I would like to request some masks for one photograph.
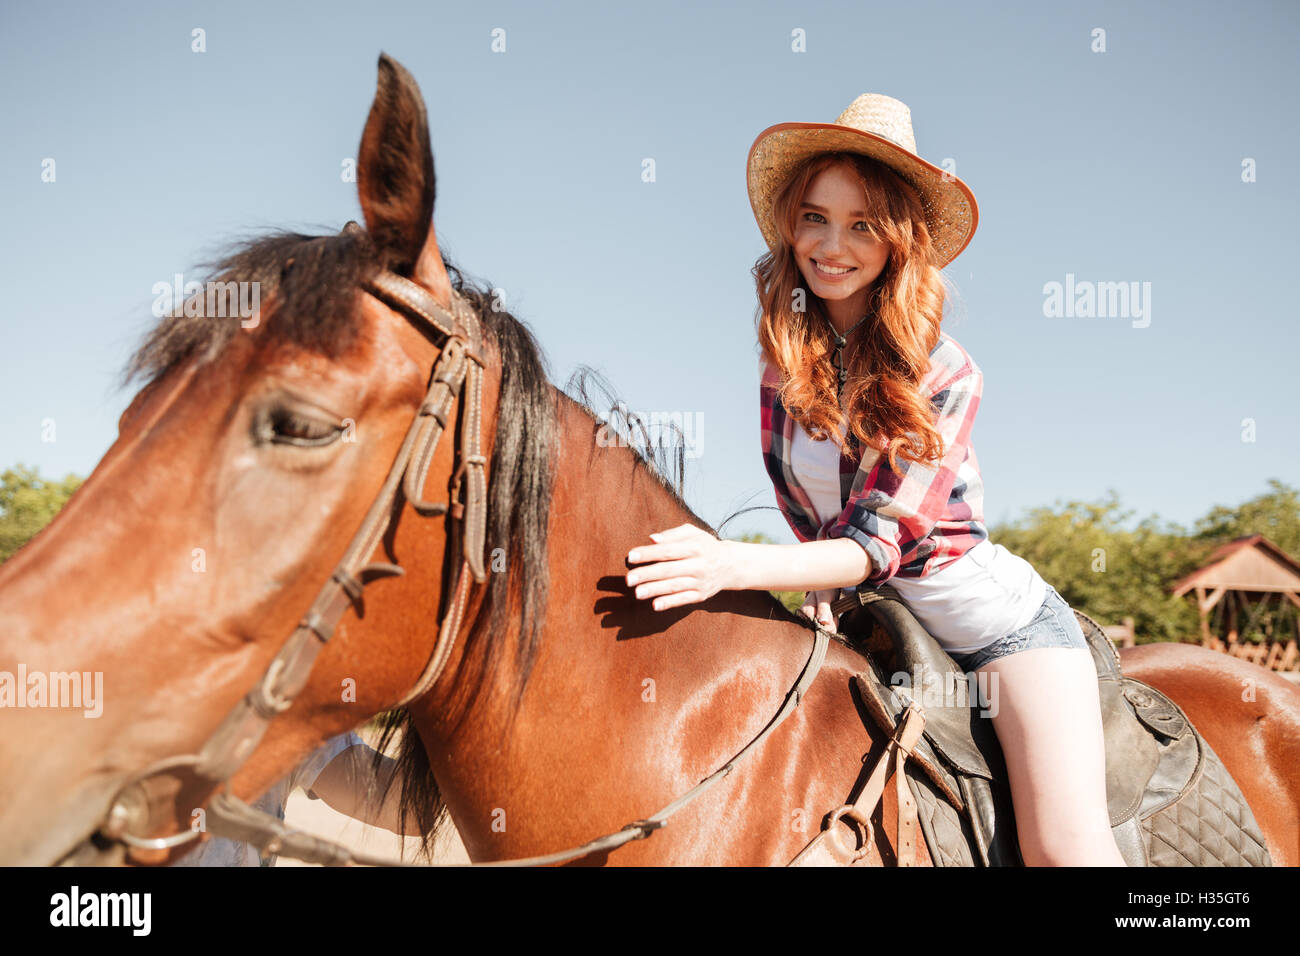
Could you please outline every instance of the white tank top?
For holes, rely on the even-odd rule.
[[[885,582],[895,589],[922,625],[948,652],[971,653],[1027,625],[1036,615],[1046,597],[1046,582],[1029,562],[985,538],[965,554],[938,571],[920,579],[896,575]],[[808,493],[821,524],[832,519],[842,511],[839,472],[839,447],[833,440],[814,442],[797,423],[792,431],[791,466],[798,484]]]

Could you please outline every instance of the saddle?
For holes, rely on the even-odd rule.
[[[935,866],[1022,866],[1005,762],[990,719],[980,714],[988,705],[988,688],[976,674],[974,685],[912,614],[896,591],[887,584],[873,590],[862,589],[837,603],[841,631],[864,649],[872,667],[853,679],[861,712],[889,735],[888,745],[857,800],[828,815],[821,831],[791,865],[881,865],[871,854],[869,817],[893,765],[899,793],[898,864],[912,865],[912,825],[917,821]],[[1117,649],[1096,621],[1075,610],[1096,666],[1106,749],[1106,782],[1110,823],[1118,847],[1128,866],[1272,866],[1263,836],[1241,791],[1215,753],[1179,707],[1160,691],[1122,673]],[[847,844],[835,824],[847,820],[858,825],[857,846]]]

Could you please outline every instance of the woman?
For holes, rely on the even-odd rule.
[[[939,329],[946,295],[941,269],[970,242],[979,213],[966,184],[917,157],[908,107],[887,95],[863,94],[831,124],[786,123],[761,132],[750,151],[748,173],[751,203],[770,250],[756,264],[764,458],[781,509],[800,544],[768,545],[723,541],[689,524],[650,535],[655,543],[629,551],[628,586],[659,610],[705,600],[722,589],[806,590],[803,612],[833,628],[830,606],[840,589],[889,583],[963,670],[988,673],[997,698],[988,709],[1006,758],[1022,856],[1027,865],[1125,865],[1108,823],[1103,734],[1095,668],[1081,629],[1067,604],[1028,562],[990,541],[983,520],[983,487],[969,435],[982,394],[982,371],[958,343]]]

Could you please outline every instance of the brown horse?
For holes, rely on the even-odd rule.
[[[264,305],[259,323],[198,317],[165,319],[145,342],[128,370],[149,378],[120,421],[119,438],[55,521],[0,569],[0,671],[103,673],[102,716],[51,706],[0,710],[0,863],[34,864],[113,855],[92,837],[130,774],[169,756],[193,753],[266,667],[334,566],[381,484],[427,386],[438,346],[397,311],[357,289],[380,268],[407,274],[446,305],[453,287],[475,304],[485,329],[484,436],[491,436],[487,549],[491,571],[474,596],[447,665],[429,691],[404,708],[404,801],[429,832],[445,807],[475,861],[497,860],[567,849],[658,810],[729,759],[767,723],[806,663],[813,635],[768,593],[726,591],[699,605],[656,613],[624,586],[625,554],[655,530],[687,522],[708,528],[634,446],[608,441],[591,409],[549,385],[532,335],[441,256],[431,223],[435,177],[423,102],[407,72],[381,55],[379,88],[362,138],[358,184],[367,229],[319,238],[282,233],[244,245],[223,262],[222,277],[262,283]],[[820,675],[793,714],[719,784],[646,839],[581,862],[633,864],[784,864],[796,855],[886,744],[853,703],[850,679],[869,664],[848,645],[832,642]],[[369,586],[363,615],[349,612],[319,657],[308,684],[229,783],[232,793],[252,800],[320,742],[394,706],[414,685],[430,654],[443,598],[450,517],[421,518],[399,505],[376,560],[397,561],[407,573]],[[1192,647],[1161,645],[1126,652],[1125,668],[1178,700],[1243,787],[1278,865],[1300,863],[1300,691],[1258,667]],[[150,835],[185,832],[213,785],[177,774],[166,818]],[[895,794],[886,786],[873,834],[880,862],[894,862]],[[448,488],[456,466],[457,442],[439,444],[426,488]],[[134,855],[136,862],[164,862],[187,851],[185,847]]]

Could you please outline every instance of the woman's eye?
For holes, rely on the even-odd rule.
[[[312,446],[329,444],[338,438],[342,431],[340,427],[325,423],[285,410],[277,410],[270,415],[270,440],[281,443]]]
[[[815,222],[819,222],[824,221],[820,214],[813,212],[807,212],[804,216],[805,220]]]

